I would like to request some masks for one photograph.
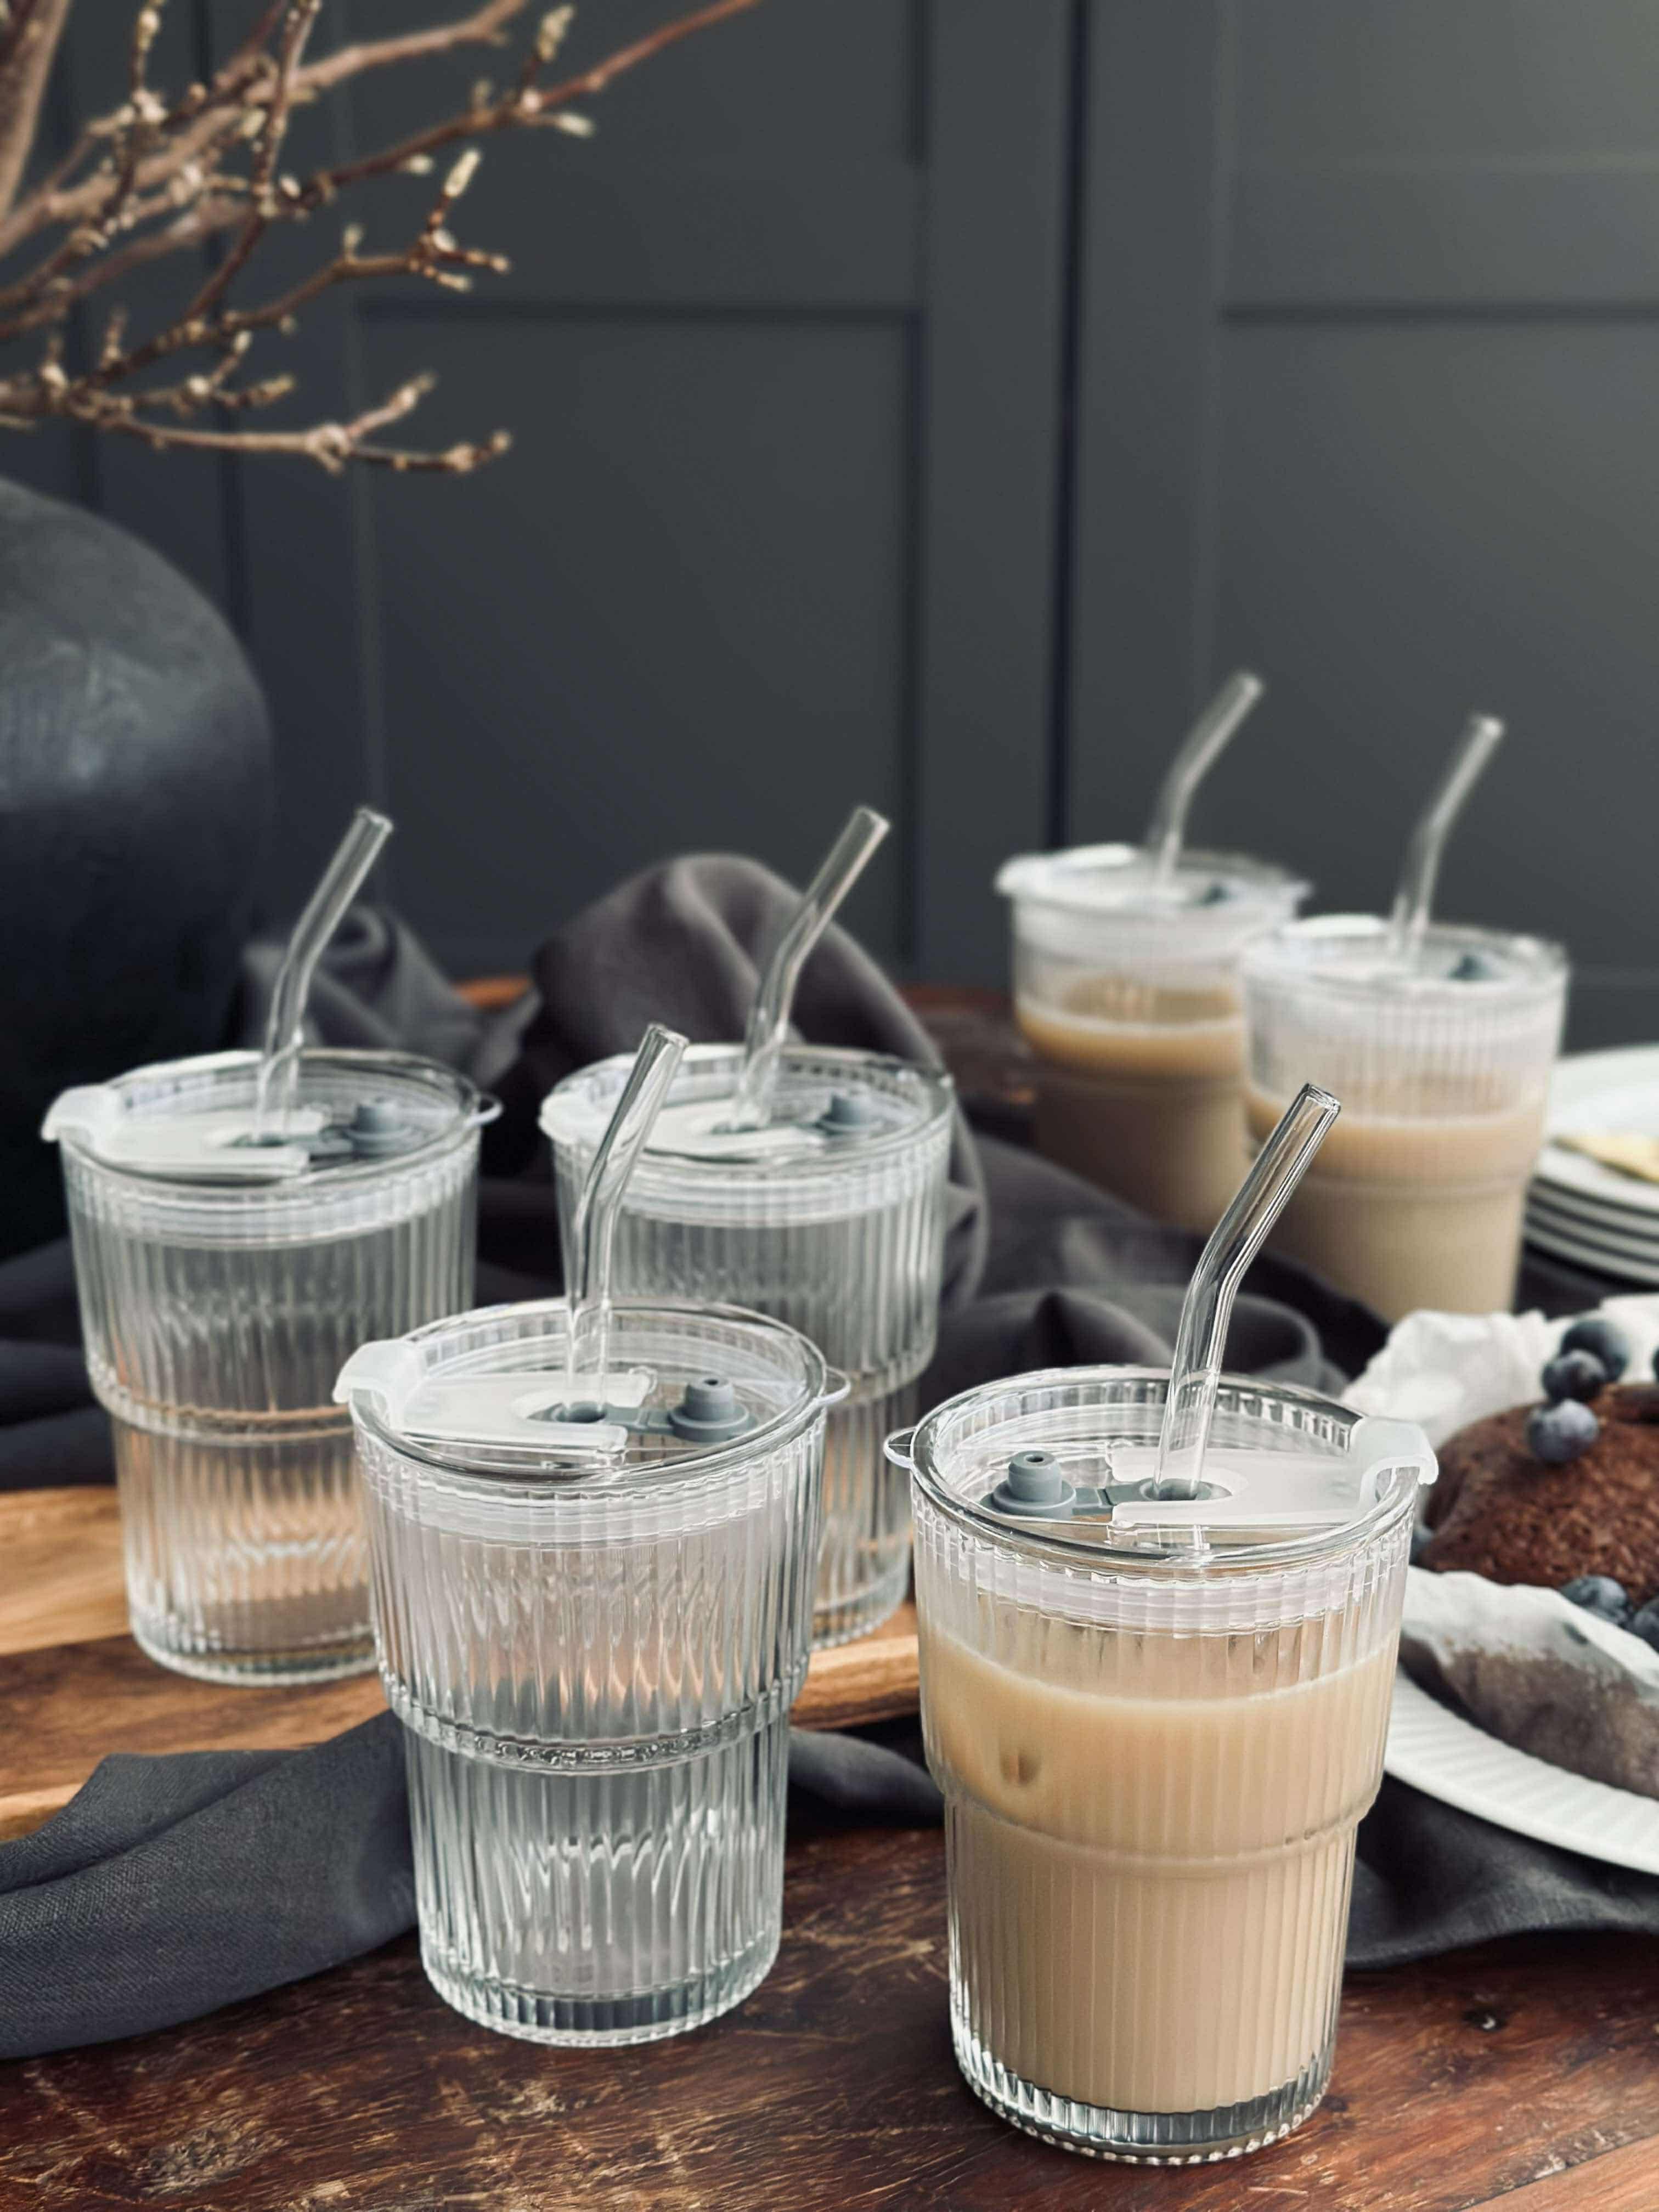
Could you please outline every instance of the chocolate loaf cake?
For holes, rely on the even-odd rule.
[[[1426,1519],[1432,1534],[1418,1562],[1431,1570],[1474,1571],[1500,1583],[1558,1589],[1579,1577],[1607,1575],[1623,1585],[1632,1606],[1640,1607],[1659,1594],[1659,1385],[1620,1384],[1603,1389],[1594,1400],[1601,1430],[1593,1442],[1566,1465],[1544,1464],[1528,1445],[1526,1431],[1532,1407],[1517,1407],[1474,1423],[1454,1436],[1440,1449],[1440,1480],[1428,1496]]]

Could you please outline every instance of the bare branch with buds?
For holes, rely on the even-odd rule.
[[[380,434],[413,414],[433,380],[416,374],[369,410],[297,430],[246,428],[243,419],[292,392],[291,375],[244,376],[249,353],[262,333],[287,330],[310,303],[342,285],[414,276],[450,291],[469,290],[476,273],[506,271],[505,256],[459,241],[450,219],[479,166],[477,141],[499,132],[549,127],[582,138],[593,125],[574,105],[681,40],[756,5],[758,0],[708,0],[567,80],[547,82],[575,12],[563,4],[542,12],[503,90],[481,82],[466,106],[389,145],[302,176],[285,173],[282,161],[295,112],[364,74],[419,59],[505,44],[531,0],[489,0],[452,21],[307,57],[325,0],[272,0],[211,79],[169,95],[152,85],[149,68],[167,0],[140,0],[127,35],[127,94],[118,110],[87,121],[67,155],[24,190],[46,74],[73,0],[0,0],[0,264],[21,264],[0,283],[0,342],[40,338],[34,362],[0,374],[0,426],[22,428],[59,419],[165,449],[187,448],[300,456],[336,474],[354,460],[403,471],[465,474],[507,449],[506,432],[428,452],[380,443]],[[400,246],[368,253],[361,223],[347,223],[337,251],[304,277],[264,299],[244,297],[249,269],[274,230],[304,221],[356,186],[383,175],[428,173],[447,149],[459,149],[418,229]],[[222,250],[183,309],[136,337],[122,306],[109,311],[90,367],[64,367],[70,319],[84,304],[149,263],[219,242]]]

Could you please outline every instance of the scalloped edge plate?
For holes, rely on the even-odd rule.
[[[1503,1742],[1438,1702],[1401,1669],[1396,1673],[1384,1771],[1440,1801],[1524,1836],[1632,1870],[1659,1875],[1659,1801],[1570,1773]]]

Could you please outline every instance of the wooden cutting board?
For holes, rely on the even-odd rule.
[[[302,1747],[355,1725],[385,1707],[378,1680],[370,1675],[308,1687],[239,1688],[198,1682],[154,1665],[127,1635],[116,1493],[105,1487],[0,1494],[0,1839],[27,1832],[64,1805],[107,1753]],[[815,1655],[793,1719],[815,1729],[854,1726],[916,1711],[918,1675],[915,1609],[909,1604],[863,1639]]]

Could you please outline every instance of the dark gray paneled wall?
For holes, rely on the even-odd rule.
[[[693,845],[747,848],[799,877],[857,799],[889,810],[898,831],[858,891],[853,921],[888,959],[939,974],[994,971],[1002,939],[986,878],[1009,843],[1040,841],[1048,819],[1071,8],[1053,0],[777,0],[660,58],[595,102],[591,143],[547,132],[494,141],[456,228],[511,253],[514,270],[461,302],[420,286],[311,312],[285,349],[316,410],[362,405],[425,365],[442,380],[416,432],[434,441],[510,425],[509,459],[464,482],[358,475],[340,484],[292,466],[191,467],[139,451],[97,455],[88,495],[163,546],[219,595],[242,631],[271,697],[281,750],[283,820],[270,896],[291,906],[356,799],[380,800],[400,824],[385,869],[389,891],[456,968],[520,967],[548,927],[634,866]],[[477,56],[380,80],[301,124],[315,151],[382,142],[467,94]],[[576,68],[675,12],[676,0],[608,0],[580,16],[567,56]],[[167,17],[174,51],[225,49],[253,0],[203,0]],[[433,185],[398,178],[351,209],[374,240],[417,225]],[[70,100],[105,63],[107,21],[81,10]],[[370,0],[332,0],[325,17],[338,38],[385,27]],[[452,16],[454,0],[402,0],[400,21]],[[283,244],[302,267],[343,214]]]
[[[1564,935],[1580,963],[1579,1039],[1653,1033],[1659,999],[1650,875],[1659,517],[1659,34],[1645,0],[774,0],[659,60],[594,105],[599,137],[494,144],[459,227],[512,252],[514,272],[459,303],[418,289],[313,313],[286,351],[317,406],[361,404],[424,364],[443,378],[423,427],[434,440],[511,424],[511,459],[464,483],[321,477],[40,438],[9,448],[13,472],[116,514],[207,583],[240,625],[273,699],[285,808],[270,901],[291,905],[352,802],[368,794],[398,817],[388,887],[457,967],[518,966],[545,929],[631,866],[694,843],[744,847],[799,875],[856,798],[892,811],[900,832],[860,892],[854,923],[899,966],[939,977],[997,980],[1004,933],[988,878],[1004,853],[1054,840],[1137,834],[1182,720],[1229,665],[1259,666],[1271,696],[1201,802],[1200,830],[1295,862],[1331,907],[1377,903],[1413,810],[1467,707],[1504,712],[1513,730],[1447,866],[1447,910]],[[472,61],[380,85],[305,122],[318,147],[378,140],[465,90]],[[110,92],[116,63],[103,5],[79,10],[58,113]],[[178,67],[233,36],[253,0],[183,0],[165,19]],[[577,64],[672,11],[675,0],[608,0],[578,23]],[[378,237],[418,221],[426,185],[398,179],[361,210]],[[380,27],[372,0],[330,0],[337,36]],[[447,0],[406,0],[400,21],[452,13]]]
[[[1180,9],[1104,0],[1092,9],[1071,757],[1071,834],[1134,833],[1156,781],[1155,745],[1226,666],[1247,660],[1269,678],[1270,697],[1201,802],[1206,833],[1285,858],[1314,878],[1321,906],[1373,908],[1386,896],[1407,824],[1468,707],[1504,713],[1511,729],[1447,861],[1441,902],[1449,915],[1561,936],[1578,963],[1573,1033],[1583,1044],[1655,1033],[1659,1023],[1659,915],[1651,885],[1659,713],[1659,19],[1649,0],[1192,0]]]

